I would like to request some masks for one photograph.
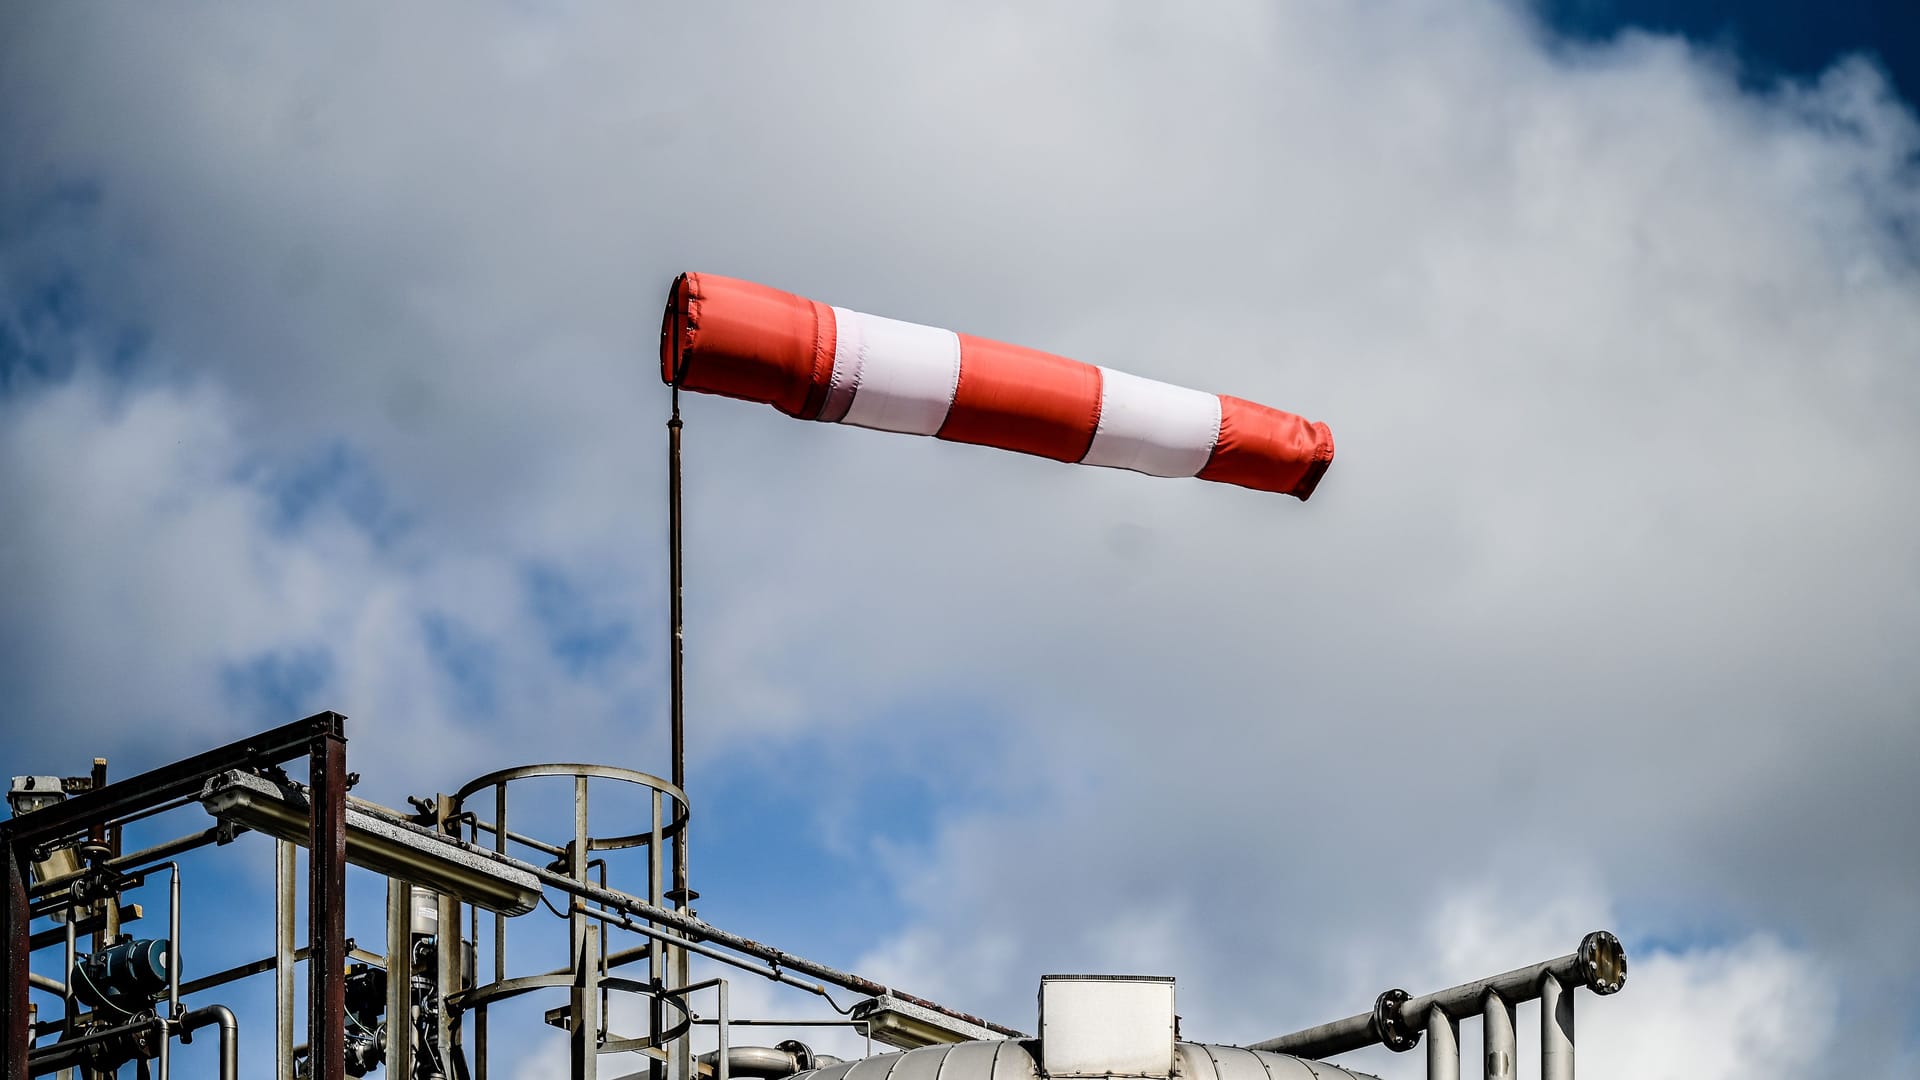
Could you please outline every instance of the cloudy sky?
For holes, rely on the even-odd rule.
[[[315,16],[277,7],[11,7],[0,35],[0,703],[7,772],[79,772],[101,753],[122,773],[327,707],[345,713],[363,793],[390,803],[520,761],[594,759],[664,773],[664,393],[655,362],[659,308],[675,272],[701,269],[1270,403],[1331,424],[1340,454],[1311,502],[816,424],[718,398],[687,401],[689,714],[696,884],[708,919],[1021,1026],[1040,973],[1083,969],[1177,975],[1188,1036],[1244,1042],[1360,1010],[1388,985],[1424,990],[1565,952],[1590,928],[1617,930],[1635,965],[1627,993],[1581,1004],[1584,1074],[1625,1077],[1911,1076],[1920,1066],[1920,795],[1920,491],[1920,140],[1910,33],[1867,3],[1806,33],[1786,16],[1729,23],[1721,5],[1408,1],[1215,5],[403,6]],[[535,1075],[554,1044],[495,1035],[497,1053]],[[224,893],[269,934],[251,878]],[[1363,1058],[1388,1075],[1419,1075],[1418,1060]]]

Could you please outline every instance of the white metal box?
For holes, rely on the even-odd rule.
[[[1045,975],[1040,986],[1040,1065],[1046,1076],[1060,1078],[1139,1077],[1166,1080],[1173,1071],[1175,1035],[1174,978],[1143,976]]]

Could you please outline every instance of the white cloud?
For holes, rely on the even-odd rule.
[[[264,8],[194,23],[136,12],[36,14],[0,64],[0,99],[37,103],[6,121],[0,208],[17,222],[3,269],[17,291],[64,271],[84,283],[96,321],[144,328],[159,381],[113,387],[99,375],[6,401],[0,496],[8,499],[6,674],[64,754],[91,754],[133,694],[185,749],[221,711],[218,671],[278,644],[327,643],[330,697],[371,741],[454,778],[517,758],[587,754],[658,769],[659,651],[641,646],[593,679],[553,658],[528,608],[524,567],[558,565],[656,641],[663,534],[653,319],[669,274],[688,266],[758,278],[838,303],[1013,340],[1299,409],[1333,424],[1341,454],[1312,503],[1063,467],[965,448],[799,424],[729,401],[688,402],[690,654],[696,771],[768,754],[799,733],[848,744],[930,699],[976,706],[915,719],[927,738],[999,745],[992,805],[939,804],[932,843],[889,853],[911,926],[877,935],[869,960],[972,1007],[1024,1008],[1042,966],[1181,967],[1193,1030],[1256,1034],[1375,991],[1380,967],[1428,934],[1452,979],[1513,961],[1530,911],[1667,938],[1706,926],[1728,949],[1673,953],[1671,972],[1595,1009],[1625,1015],[1643,986],[1669,985],[1698,1051],[1733,1061],[1703,997],[1753,987],[1752,1017],[1802,1016],[1795,1044],[1875,1067],[1907,1045],[1913,891],[1915,643],[1920,302],[1914,117],[1863,64],[1756,96],[1678,41],[1641,35],[1591,49],[1553,43],[1508,5],[1244,5],[1191,13],[1019,6],[631,16],[564,9],[392,13],[320,24]],[[233,470],[340,442],[365,461],[409,527],[388,543],[331,509],[291,532],[273,529],[273,484]],[[422,626],[443,614],[473,643],[497,719],[476,719]],[[1432,936],[1429,900],[1488,888],[1510,915],[1482,937]],[[97,207],[50,216],[43,195],[71,178],[97,185]]]

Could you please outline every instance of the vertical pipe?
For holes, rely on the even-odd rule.
[[[506,855],[508,842],[508,814],[506,785],[503,781],[495,786],[495,821],[494,846],[497,853]],[[496,912],[494,918],[494,961],[493,976],[495,981],[505,978],[506,961],[506,915]]]
[[[308,881],[309,991],[309,1058],[312,1080],[344,1080],[345,1050],[345,838],[345,739],[338,729],[338,716],[330,716],[331,723],[315,729],[309,744],[309,782],[311,809]]]
[[[728,983],[725,978],[717,980],[718,1015],[717,1036],[718,1040],[717,1071],[717,1080],[730,1080],[729,1071],[730,1042],[729,1025],[730,1021],[729,1008]]]
[[[1517,1045],[1515,1025],[1515,1007],[1495,992],[1489,991],[1483,1002],[1483,1024],[1484,1074],[1485,1080],[1514,1080]]]
[[[672,759],[672,783],[683,794],[686,790],[684,719],[684,609],[683,605],[682,424],[678,397],[683,374],[677,359],[671,390],[671,415],[669,421],[669,522],[671,651],[670,656],[670,726]],[[688,884],[687,830],[683,827],[676,836],[673,851],[673,890],[666,894],[679,912],[689,912],[692,896]],[[690,1035],[674,1041],[669,1049],[670,1080],[694,1080]],[[689,980],[689,962],[686,950],[675,948],[668,953],[669,987],[685,986]]]
[[[295,914],[295,846],[291,841],[275,840],[275,997],[276,1001],[275,1042],[276,1080],[294,1080],[293,1048],[294,1044]]]
[[[454,1080],[450,1070],[456,1052],[452,1012],[446,1001],[460,989],[459,969],[463,951],[461,936],[460,901],[449,893],[435,892],[435,961],[433,975],[436,1004],[433,1029],[433,1057],[449,1080]],[[451,833],[456,827],[449,819],[452,808],[449,796],[437,795],[436,800],[436,823],[440,832]]]
[[[412,888],[408,883],[390,878],[387,882],[387,985],[385,1066],[387,1080],[411,1080],[413,1072],[413,1025],[411,999],[412,940]]]
[[[77,959],[76,920],[79,913],[78,908],[70,908],[66,913],[64,952],[64,970],[67,983],[63,998],[63,1012],[62,1039],[75,1034],[78,1009],[75,994],[75,986],[78,981],[71,976]],[[69,1066],[58,1073],[59,1080],[74,1080],[77,1071]]]
[[[91,950],[97,954],[118,934],[118,895],[102,901],[99,906],[101,919],[91,936]],[[107,762],[105,758],[93,758],[90,776],[91,790],[99,790],[105,787],[107,782]],[[104,846],[108,838],[104,822],[96,821],[88,827],[88,840],[90,844]],[[78,914],[77,909],[69,914],[70,918]]]
[[[1460,1080],[1460,1059],[1458,1045],[1458,1021],[1438,1006],[1428,1009],[1426,1032],[1428,1080]]]
[[[651,811],[648,858],[648,899],[655,907],[664,904],[665,876],[666,870],[663,849],[663,793],[654,788],[651,792]],[[660,985],[665,973],[663,966],[665,944],[657,937],[648,937],[648,976],[655,985]],[[651,995],[649,1003],[649,1035],[655,1035],[662,1030],[665,1022],[665,1009],[659,996]],[[663,1080],[664,1062],[648,1057],[648,1080]]]
[[[75,995],[76,980],[72,975],[77,959],[76,924],[74,918],[68,918],[65,925],[64,958],[64,968],[67,984],[63,999],[63,1017],[62,1038],[75,1034],[75,1022],[78,1012]],[[62,1077],[71,1077],[71,1070],[62,1070]],[[68,916],[76,913],[72,910],[68,910]]]
[[[599,987],[598,926],[588,923],[580,936],[578,947],[574,955],[574,983],[572,992],[570,1045],[571,1065],[571,1080],[596,1080],[599,1018],[597,1012]]]
[[[1541,1050],[1542,1059],[1541,1080],[1573,1080],[1575,1074],[1574,1051],[1574,1015],[1573,994],[1551,973],[1542,977],[1540,999]]]
[[[167,950],[168,966],[168,979],[169,1021],[178,1021],[182,1011],[179,1000],[180,985],[181,915],[181,873],[177,863],[170,863],[166,865],[170,872],[169,897],[169,941]]]

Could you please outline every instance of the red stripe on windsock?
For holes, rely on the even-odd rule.
[[[1327,425],[1233,396],[1221,395],[1221,432],[1206,466],[1197,475],[1201,479],[1308,498],[1334,456],[1334,443]]]
[[[937,436],[944,440],[997,447],[1073,463],[1086,454],[1097,425],[1101,399],[1101,377],[1097,367],[1032,349],[960,334],[961,362],[958,385],[949,413]]]
[[[677,373],[684,389],[770,404],[791,416],[809,420],[820,412],[833,369],[836,324],[830,306],[751,282],[706,274],[686,273],[677,278],[669,299],[661,346],[662,380],[673,383]]]

